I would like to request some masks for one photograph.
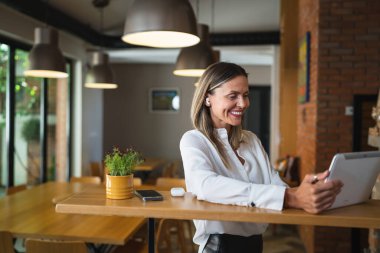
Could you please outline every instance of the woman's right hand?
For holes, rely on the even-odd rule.
[[[337,180],[333,180],[326,182],[325,181],[330,172],[326,171],[315,175],[306,175],[299,187],[291,188],[286,188],[285,194],[284,207],[289,208],[297,208],[305,210],[307,212],[317,214],[328,208],[333,204],[338,193],[340,192],[343,185],[341,181]]]

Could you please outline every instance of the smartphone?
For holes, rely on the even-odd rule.
[[[135,195],[142,199],[144,201],[159,201],[163,200],[163,196],[158,192],[154,190],[135,190]]]

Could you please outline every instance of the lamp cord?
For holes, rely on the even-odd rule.
[[[104,9],[102,6],[100,9],[99,7],[100,13],[100,26],[99,24],[100,28],[101,41],[100,45],[102,46],[100,46],[101,52],[103,50],[104,46],[103,28],[103,21],[104,15],[103,11]]]
[[[48,27],[48,16],[49,12],[48,8],[49,6],[48,4],[49,0],[45,0],[45,4],[44,17],[44,22],[45,20],[44,24],[47,29]]]
[[[211,16],[211,33],[213,33],[214,29],[214,22],[215,2],[216,1],[212,0],[211,3],[212,4],[211,9],[212,9]]]
[[[196,3],[196,15],[199,23],[199,0],[197,0]]]
[[[99,28],[100,26],[100,32],[103,32],[103,10],[101,7],[100,12],[100,23]]]

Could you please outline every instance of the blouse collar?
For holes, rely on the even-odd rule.
[[[218,135],[220,139],[224,141],[225,140],[227,140],[227,144],[228,142],[228,133],[226,129],[224,128],[215,128],[214,130],[217,135]]]

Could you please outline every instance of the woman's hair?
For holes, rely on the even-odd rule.
[[[205,105],[205,100],[208,94],[213,94],[215,89],[222,85],[226,82],[238,76],[243,76],[248,77],[248,75],[244,69],[238,65],[231,63],[223,62],[219,62],[209,66],[200,78],[198,86],[195,91],[192,103],[191,112],[191,119],[194,127],[203,133],[211,142],[216,148],[225,166],[228,167],[229,163],[226,159],[225,152],[223,145],[215,133],[213,124],[210,113],[210,108]],[[237,126],[231,126],[231,130],[228,134],[229,138],[229,142],[234,150],[238,148],[242,140],[242,125]]]

